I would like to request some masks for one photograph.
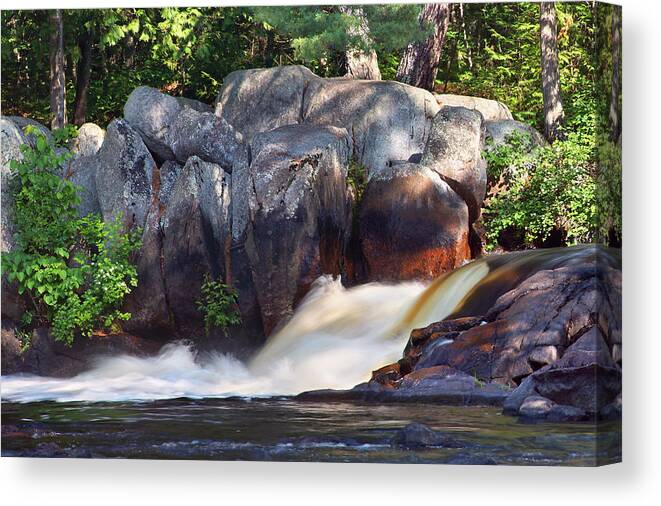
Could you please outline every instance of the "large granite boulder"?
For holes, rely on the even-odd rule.
[[[341,79],[317,79],[310,83],[304,98],[303,119],[305,123],[343,127],[348,130],[353,143],[354,160],[367,169],[368,175],[375,174],[385,169],[395,161],[407,161],[412,157],[418,157],[424,150],[431,127],[431,123],[439,108],[433,97],[428,91],[393,81],[372,81]]]
[[[440,174],[445,182],[465,200],[469,210],[471,224],[478,218],[485,195],[487,182],[486,163],[482,156],[484,145],[484,129],[482,117],[478,112],[462,107],[453,107],[445,106],[438,113],[433,120],[428,140],[420,162]]]
[[[80,198],[80,202],[78,206],[78,213],[81,217],[91,213],[101,214],[101,209],[97,193],[96,185],[97,171],[99,168],[99,158],[93,155],[88,156],[82,156],[73,158],[68,165],[65,173],[65,177],[79,188],[78,194]]]
[[[617,251],[596,246],[495,257],[510,261],[511,269],[493,269],[479,286],[487,289],[466,295],[460,307],[469,309],[471,297],[496,299],[482,315],[452,317],[412,331],[402,359],[372,372],[372,380],[336,397],[394,400],[427,400],[476,402],[503,406],[504,412],[530,420],[569,421],[599,418],[611,419],[621,416],[621,257]],[[501,284],[512,288],[501,295],[489,283]]]
[[[167,141],[167,133],[182,110],[182,105],[172,96],[162,93],[157,89],[146,86],[140,86],[130,94],[124,107],[124,116],[126,120],[140,135],[151,152],[161,160],[170,160],[175,158]]]
[[[320,79],[304,66],[279,66],[274,68],[242,70],[233,72],[226,76],[216,101],[215,115],[222,117],[245,137],[246,142],[250,142],[256,133],[268,131],[286,125],[301,123],[303,119],[302,115],[304,98],[307,93],[309,84]]]
[[[134,226],[143,227],[152,198],[152,183],[153,173],[159,169],[138,132],[132,128],[126,120],[118,119],[110,123],[102,147],[94,158],[94,163],[98,164],[95,171],[95,183],[99,206],[104,220],[107,222],[121,215],[124,226],[128,229]]]
[[[189,157],[196,156],[205,161],[220,165],[226,172],[231,172],[240,152],[246,149],[243,143],[242,135],[233,128],[224,118],[216,116],[209,112],[200,112],[188,107],[184,107],[167,132],[166,141],[178,163],[185,164]]]
[[[199,330],[201,317],[197,304],[206,274],[212,279],[226,280],[225,258],[228,254],[230,231],[229,211],[231,190],[231,177],[219,165],[207,162],[192,156],[183,168],[174,185],[161,221],[162,230],[163,270],[169,308],[178,331],[184,336],[188,330]]]
[[[346,237],[351,222],[350,203],[347,192],[347,166],[351,150],[346,130],[333,127],[319,127],[308,125],[290,125],[265,133],[256,135],[251,143],[252,163],[233,175],[236,185],[233,192],[233,232],[235,245],[244,249],[249,268],[242,266],[242,259],[233,257],[233,270],[240,274],[250,271],[265,333],[270,334],[278,324],[292,314],[294,305],[305,295],[313,281],[323,274],[340,274]]]
[[[477,97],[460,95],[446,94],[434,94],[434,96],[441,107],[447,106],[456,107],[464,107],[479,112],[486,121],[511,120],[512,114],[506,105],[498,101]]]
[[[484,323],[461,333],[452,343],[437,348],[428,355],[421,358],[416,367],[428,367],[432,365],[449,365],[463,371],[471,371],[484,381],[495,381],[516,386],[522,379],[548,364],[554,363],[557,357],[562,358],[569,346],[584,332],[594,324],[592,315],[597,314],[602,304],[607,305],[606,296],[607,291],[616,289],[618,272],[606,267],[597,273],[594,265],[584,264],[537,272],[513,290],[500,297],[484,318]],[[613,315],[603,319],[604,332],[621,325]]]
[[[361,203],[359,217],[359,240],[368,279],[381,281],[424,280],[432,279],[460,265],[471,256],[468,242],[469,214],[465,203],[436,172],[423,165],[405,163],[394,165],[372,176],[367,186]]]
[[[101,147],[105,136],[105,131],[97,125],[93,123],[85,123],[79,128],[77,137],[73,140],[72,153],[75,158],[91,156],[97,154]]]
[[[163,165],[155,182],[158,187],[148,213],[142,239],[142,246],[138,260],[138,286],[127,299],[127,306],[133,315],[126,329],[143,334],[164,337],[175,336],[193,338],[201,334],[202,316],[196,305],[206,275],[213,279],[226,279],[225,259],[229,242],[229,211],[231,187],[231,177],[218,165],[206,162],[193,155],[183,168],[171,162]]]
[[[531,147],[548,145],[542,134],[528,124],[511,119],[503,120],[485,121],[486,136],[485,137],[487,151],[504,144],[511,135],[517,133],[526,137],[530,140],[530,149]]]
[[[12,196],[11,173],[10,164],[11,160],[23,160],[23,155],[19,147],[27,142],[26,137],[20,128],[12,121],[6,117],[0,117],[0,149],[1,203],[1,235],[0,250],[3,252],[10,251],[14,244],[15,225],[12,218],[13,200]]]

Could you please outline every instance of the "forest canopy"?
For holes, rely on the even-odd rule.
[[[600,184],[579,197],[580,203],[591,198],[597,207],[583,214],[580,228],[587,226],[604,240],[619,242],[619,140],[621,103],[619,32],[619,8],[591,1],[556,3],[475,3],[378,5],[193,8],[134,8],[65,10],[59,11],[22,10],[2,11],[2,114],[25,116],[53,126],[90,121],[103,125],[120,116],[127,97],[139,84],[153,86],[171,94],[213,103],[224,78],[234,70],[302,63],[321,76],[398,80],[437,92],[470,95],[498,100],[508,106],[515,118],[545,132],[547,139],[571,143],[556,154],[540,154],[540,168],[556,157],[584,166],[583,175]],[[578,234],[574,240],[593,240],[595,234]],[[495,217],[506,208],[487,210],[485,215]],[[553,192],[563,192],[567,185],[561,183]],[[524,206],[524,219],[534,211]],[[550,233],[548,223],[542,235]]]

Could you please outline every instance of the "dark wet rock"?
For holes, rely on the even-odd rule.
[[[183,168],[173,164],[166,166],[167,172],[161,171],[158,176],[173,177],[169,190],[164,190],[159,179],[155,179],[156,186],[153,190],[154,199],[151,204],[142,237],[143,242],[138,262],[138,286],[126,300],[133,317],[126,327],[131,331],[166,337],[177,335],[190,338],[200,333],[202,316],[196,304],[206,275],[214,279],[226,279],[225,249],[229,243],[229,204],[231,189],[231,177],[218,165],[206,162],[196,157],[191,157]]]
[[[538,419],[545,418],[556,404],[554,402],[542,396],[536,395],[525,398],[519,409],[518,414],[523,417],[527,418]]]
[[[481,114],[485,121],[512,120],[512,115],[507,106],[501,102],[494,100],[487,99],[479,97],[449,94],[434,94],[434,96],[440,106],[463,107],[477,112]]]
[[[541,367],[553,354],[551,347],[555,347],[558,353],[570,346],[575,339],[594,325],[592,316],[613,286],[606,270],[598,273],[593,266],[587,263],[538,272],[498,299],[485,318],[486,324],[474,327],[464,332],[450,343],[434,350],[433,354],[423,362],[425,366],[446,364],[464,371],[474,371],[481,380],[515,384]],[[615,319],[609,317],[617,311],[606,310],[607,328],[620,324]],[[574,353],[580,353],[578,348],[565,358],[566,363]]]
[[[391,442],[393,446],[401,447],[407,449],[418,449],[428,447],[460,448],[462,445],[452,438],[448,436],[438,432],[423,424],[414,422],[407,425],[396,433]]]
[[[510,415],[514,415],[518,414],[519,410],[525,399],[531,396],[538,395],[538,394],[535,388],[534,376],[528,376],[522,381],[520,385],[509,394],[503,403],[503,413]]]
[[[330,127],[320,127],[305,125],[291,125],[255,136],[251,144],[252,163],[237,174],[238,185],[236,195],[243,203],[233,200],[237,207],[233,212],[233,232],[235,243],[244,243],[246,258],[249,264],[265,332],[268,336],[278,323],[292,314],[294,304],[304,296],[313,282],[322,274],[340,274],[347,232],[350,228],[350,202],[346,188],[347,166],[350,148],[346,130]]]
[[[620,420],[622,417],[622,395],[620,392],[612,402],[602,407],[599,413],[599,418],[605,420]]]
[[[70,377],[82,372],[91,366],[95,359],[105,356],[111,356],[123,353],[139,356],[151,355],[157,352],[160,347],[159,343],[127,334],[99,335],[93,335],[88,338],[75,340],[73,345],[69,347],[60,342],[54,340],[48,329],[38,328],[32,334],[30,348],[25,351],[21,351],[21,347],[14,330],[3,326],[2,335],[2,374],[28,373],[53,377]]]
[[[430,133],[420,162],[441,175],[443,179],[467,204],[469,211],[471,224],[479,217],[486,190],[487,177],[486,170],[486,162],[482,156],[485,135],[482,117],[480,113],[461,107],[443,107],[433,119]]]
[[[438,174],[425,166],[407,163],[390,167],[371,177],[361,203],[359,218],[359,240],[365,266],[367,279],[378,281],[426,280],[435,278],[442,273],[457,267],[471,256],[468,240],[469,227],[468,210],[465,203],[441,178]]]
[[[140,228],[144,225],[149,207],[152,200],[152,175],[158,169],[149,151],[138,134],[125,120],[119,119],[110,123],[102,146],[97,155],[93,157],[96,164],[95,181],[98,200],[104,221],[108,222],[121,214],[124,225],[127,229],[135,226]]]
[[[547,414],[546,420],[552,422],[563,422],[580,421],[585,420],[588,415],[584,410],[573,406],[555,404]]]
[[[303,101],[308,89],[310,82],[320,79],[304,66],[280,66],[266,69],[255,69],[234,71],[226,76],[216,102],[215,114],[223,118],[237,130],[243,134],[247,142],[251,141],[255,134],[272,130],[282,126],[300,123],[302,122]]]

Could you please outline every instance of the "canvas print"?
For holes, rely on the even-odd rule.
[[[591,466],[621,461],[622,372],[621,261],[622,30],[620,6],[591,2],[468,3],[11,10],[2,11],[1,161],[2,165],[2,457],[47,457]]]

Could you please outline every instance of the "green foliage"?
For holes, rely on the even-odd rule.
[[[11,161],[14,208],[14,219],[17,231],[15,248],[2,255],[2,268],[9,281],[17,283],[19,293],[27,296],[32,306],[26,327],[33,324],[51,324],[54,338],[71,346],[77,332],[89,337],[96,328],[112,328],[118,321],[128,319],[129,315],[119,310],[124,298],[137,283],[137,272],[130,260],[131,254],[139,248],[139,231],[123,233],[119,219],[110,224],[104,223],[99,216],[90,214],[82,218],[77,217],[78,188],[58,175],[69,154],[62,150],[58,152],[42,133],[35,129],[29,132],[35,138],[34,147],[25,144],[20,148],[24,159]],[[65,144],[71,132],[67,131],[53,132],[54,139]]]
[[[347,182],[352,189],[357,202],[360,202],[368,181],[367,174],[367,170],[364,166],[359,164],[352,160],[348,164],[347,178]]]
[[[532,247],[544,241],[555,231],[560,231],[568,244],[591,241],[594,237],[596,217],[593,146],[581,143],[578,135],[570,135],[563,141],[558,141],[551,146],[530,148],[530,144],[520,137],[510,137],[506,143],[485,154],[490,166],[490,189],[484,211],[484,222],[489,249],[495,247],[504,232],[522,234],[524,247]]]
[[[212,327],[217,327],[226,333],[229,326],[241,324],[241,319],[237,307],[238,296],[235,290],[231,287],[219,281],[214,281],[207,274],[201,288],[201,297],[197,302],[197,306],[204,318],[206,332],[208,333]]]
[[[597,153],[596,191],[595,195],[597,212],[597,230],[599,241],[608,242],[614,238],[617,242],[621,241],[622,229],[622,154],[621,147],[607,139],[602,139],[598,142]]]
[[[425,38],[430,31],[431,27],[426,30],[421,29],[417,20],[420,9],[419,5],[405,4],[359,5],[369,27],[369,38],[362,37],[359,28],[363,20],[354,14],[341,11],[338,6],[284,7],[260,7],[255,9],[255,17],[269,27],[290,36],[295,58],[320,69],[323,75],[325,71],[338,72],[333,66],[339,53],[351,49],[364,51],[374,49],[380,54],[404,48],[408,43]]]

